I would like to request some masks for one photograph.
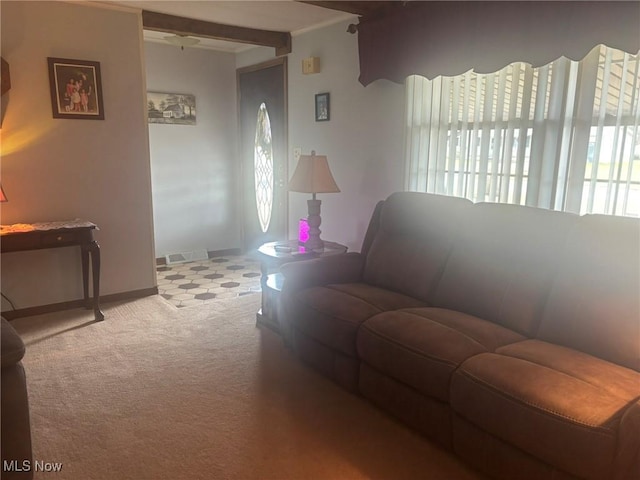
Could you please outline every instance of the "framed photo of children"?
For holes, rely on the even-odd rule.
[[[48,57],[49,76],[53,116],[55,118],[104,120],[104,111],[100,67],[99,62]]]
[[[315,95],[315,121],[330,121],[330,93],[321,93]]]

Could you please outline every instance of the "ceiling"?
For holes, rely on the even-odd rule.
[[[348,19],[356,19],[355,14],[292,0],[273,1],[269,0],[201,1],[184,0],[162,1],[126,1],[110,1],[104,3],[194,19],[223,24],[257,29],[290,32],[292,36]],[[239,52],[253,47],[247,44],[204,38],[200,38],[200,42],[193,48],[206,48],[230,52]],[[144,35],[145,40],[166,43],[163,37],[173,35],[169,33],[145,30]],[[354,3],[352,2],[335,2],[336,7],[341,3]]]

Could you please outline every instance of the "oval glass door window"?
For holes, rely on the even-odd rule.
[[[258,109],[258,113],[256,130],[254,152],[254,170],[256,201],[257,212],[262,232],[266,233],[269,227],[272,213],[274,194],[274,165],[273,160],[272,137],[269,115],[264,101]]]

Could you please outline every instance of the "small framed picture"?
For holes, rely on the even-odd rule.
[[[48,57],[49,76],[53,117],[55,118],[104,120],[104,111],[100,67],[99,62]]]
[[[191,94],[151,92],[147,92],[148,123],[174,124],[189,125],[196,125],[196,102],[195,95]]]
[[[321,93],[315,95],[315,121],[330,121],[330,93]]]

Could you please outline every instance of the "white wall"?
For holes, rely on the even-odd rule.
[[[101,294],[112,294],[153,288],[156,283],[154,255],[148,136],[145,114],[144,80],[140,15],[135,13],[62,2],[16,2],[3,0],[1,4],[1,55],[10,65],[12,88],[1,100],[7,107],[1,131],[2,185],[9,199],[2,207],[2,224],[83,218],[95,222],[100,228],[95,237],[101,245],[102,259]],[[17,308],[45,305],[83,298],[79,254],[77,247],[2,255],[2,292],[12,299]],[[101,63],[105,120],[53,119],[50,100],[47,57],[55,57],[97,61]]]
[[[358,81],[359,72],[357,36],[346,32],[349,22],[342,22],[325,28],[293,37],[293,50],[289,57],[289,176],[294,170],[293,147],[300,147],[307,155],[312,150],[328,156],[329,163],[341,193],[317,195],[322,201],[322,239],[341,242],[357,252],[360,248],[370,216],[377,202],[403,187],[402,140],[402,126],[404,111],[404,87],[387,81],[377,81],[365,88]],[[306,217],[306,194],[290,193],[290,236],[295,236],[298,218]],[[331,119],[327,122],[314,122],[314,94],[329,92],[331,97]],[[238,68],[264,61],[274,56],[272,48],[256,48],[237,55]],[[320,57],[321,74],[303,75],[301,68],[302,59],[311,56]]]
[[[180,49],[174,46],[145,42],[145,54],[148,91],[194,94],[196,98],[196,126],[180,125],[149,124],[156,254],[159,258],[167,254],[203,249],[214,251],[241,247],[239,225],[236,220],[239,196],[236,190],[236,154],[237,140],[235,54],[193,48]]]

